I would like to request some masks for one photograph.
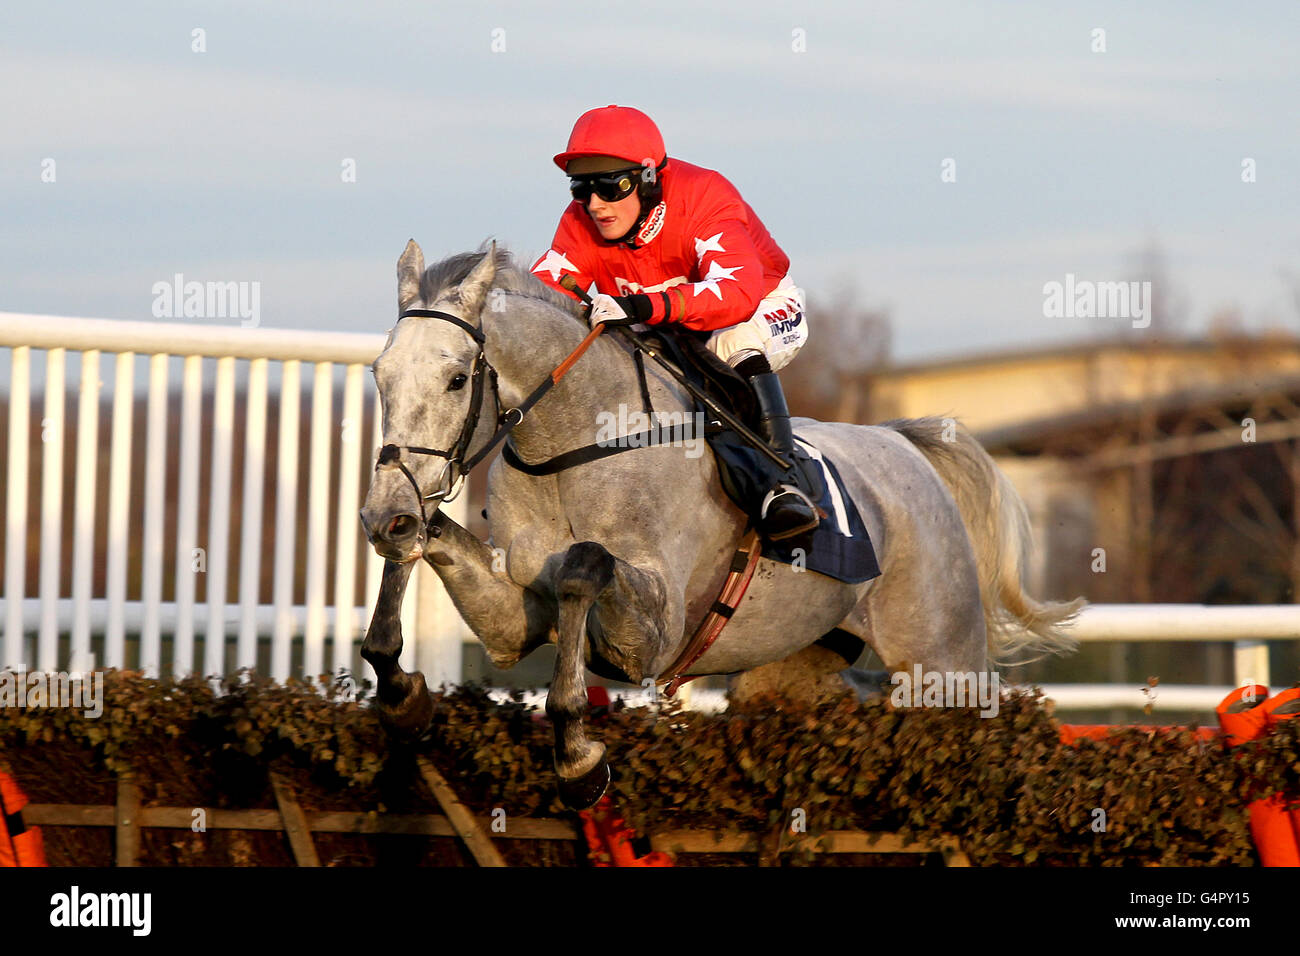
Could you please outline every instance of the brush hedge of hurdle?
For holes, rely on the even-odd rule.
[[[1232,748],[1187,728],[1132,729],[1062,744],[1061,730],[1042,701],[1027,693],[1004,698],[997,717],[981,718],[977,710],[893,710],[885,701],[862,704],[847,696],[813,710],[770,700],[715,716],[664,707],[594,709],[593,728],[606,744],[613,774],[609,796],[644,846],[675,854],[677,865],[875,865],[926,862],[924,850],[976,865],[1251,865],[1258,862],[1245,811],[1252,800],[1275,799],[1300,805],[1300,719],[1279,724],[1266,735]],[[580,821],[557,800],[549,722],[517,700],[498,704],[475,685],[435,694],[435,722],[429,739],[411,748],[388,741],[372,711],[330,686],[279,685],[253,677],[228,683],[218,696],[203,679],[163,682],[110,671],[101,718],[61,708],[0,708],[0,766],[15,775],[30,799],[26,823],[41,826],[50,865],[568,865],[589,864]]]

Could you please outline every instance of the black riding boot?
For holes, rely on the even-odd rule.
[[[760,531],[770,540],[781,541],[811,532],[819,523],[819,517],[801,468],[796,464],[791,475],[793,482],[781,482],[771,489],[763,502],[759,524]],[[777,373],[766,371],[748,377],[759,406],[761,432],[779,455],[794,464],[794,442],[788,409]]]

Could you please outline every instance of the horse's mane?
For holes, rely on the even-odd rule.
[[[524,269],[519,267],[508,249],[498,243],[496,247],[496,269],[492,287],[513,294],[541,300],[580,320],[582,304],[570,296],[549,286]],[[420,282],[420,295],[424,302],[432,302],[443,292],[459,285],[488,253],[490,239],[476,251],[452,255],[426,268]]]

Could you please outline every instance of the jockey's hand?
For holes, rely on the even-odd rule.
[[[593,328],[602,322],[608,326],[625,326],[647,321],[651,313],[651,304],[648,296],[643,294],[615,297],[602,293],[598,293],[592,297],[589,315],[589,325]]]
[[[636,320],[628,311],[620,297],[615,297],[602,293],[598,293],[592,296],[588,319],[590,327],[594,328],[599,324],[603,323],[609,326],[624,326],[634,324]]]

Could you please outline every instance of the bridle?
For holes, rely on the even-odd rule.
[[[452,323],[472,337],[478,346],[471,373],[471,392],[469,413],[454,444],[449,449],[438,449],[419,446],[388,444],[382,445],[376,464],[376,471],[381,465],[396,464],[414,489],[421,511],[422,526],[427,528],[429,524],[424,502],[430,500],[447,502],[455,499],[463,488],[466,476],[523,417],[522,409],[501,410],[497,371],[484,354],[485,337],[481,329],[450,313],[426,309],[409,309],[399,312],[399,321],[408,317],[434,318]],[[479,423],[485,390],[484,383],[485,374],[491,385],[497,420],[497,429],[488,445],[466,461],[464,457]],[[446,462],[437,478],[437,489],[426,496],[402,459],[402,452],[445,458]]]
[[[382,445],[376,465],[396,464],[415,490],[421,513],[422,526],[428,531],[431,519],[426,513],[424,502],[428,500],[450,501],[459,495],[469,472],[493,451],[523,419],[528,412],[563,376],[604,329],[604,323],[598,324],[556,369],[516,407],[502,411],[497,372],[485,355],[485,337],[481,329],[456,316],[441,311],[425,309],[407,309],[399,313],[398,320],[410,317],[434,318],[452,323],[470,335],[479,346],[471,374],[470,410],[456,442],[448,449],[436,449],[419,446],[388,444]],[[443,458],[447,460],[437,479],[438,490],[426,495],[401,459],[403,451]],[[467,460],[463,458],[477,429],[482,411],[485,372],[491,386],[496,414],[496,429],[486,445]]]

